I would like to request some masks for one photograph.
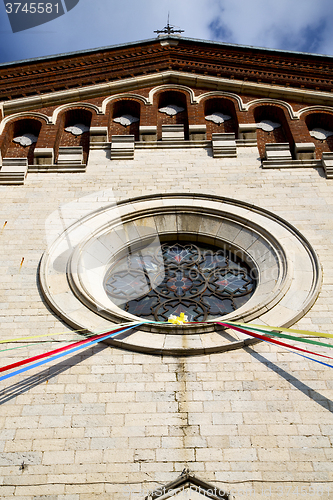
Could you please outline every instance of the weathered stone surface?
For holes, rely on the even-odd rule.
[[[9,380],[1,382],[0,437],[0,468],[3,498],[75,500],[98,498],[120,498],[126,484],[151,489],[174,479],[188,466],[206,480],[228,491],[252,487],[260,500],[266,497],[261,493],[271,488],[272,500],[279,499],[278,480],[284,488],[302,486],[310,492],[311,482],[327,491],[332,480],[332,387],[330,369],[307,360],[305,364],[298,356],[266,344],[258,344],[249,348],[195,357],[171,357],[131,352],[101,345]],[[136,150],[134,162],[107,160],[105,151],[91,150],[86,174],[31,173],[22,187],[1,186],[2,214],[7,223],[2,229],[2,240],[0,293],[1,339],[50,334],[55,343],[43,346],[27,345],[23,348],[3,353],[2,364],[8,364],[82,338],[53,315],[40,297],[36,279],[38,264],[42,254],[47,248],[47,218],[61,206],[83,196],[96,192],[107,204],[112,202],[110,193],[105,193],[105,186],[110,186],[115,200],[157,192],[199,192],[243,200],[271,211],[289,221],[307,237],[318,254],[324,270],[324,279],[318,300],[296,326],[331,333],[333,270],[330,237],[333,227],[331,183],[312,169],[286,170],[261,170],[256,148],[242,151],[242,159],[214,159],[204,149],[168,151],[168,165],[160,151]],[[175,218],[155,218],[156,226],[172,231],[177,227]],[[216,333],[204,337],[204,348],[216,344]],[[230,227],[230,240],[234,241],[239,233]],[[23,461],[28,467],[22,472],[19,468]],[[259,248],[254,241],[248,250]],[[323,498],[315,491],[313,499]],[[226,236],[228,227],[219,230]],[[214,225],[212,232],[220,232]]]

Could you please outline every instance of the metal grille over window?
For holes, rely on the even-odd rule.
[[[214,318],[228,314],[242,306],[253,294],[257,282],[251,275],[251,270],[245,263],[229,252],[219,248],[185,243],[163,243],[158,250],[142,252],[138,250],[119,259],[110,268],[106,276],[104,284],[107,293],[112,302],[125,311],[142,318],[165,322],[171,314],[179,316],[183,311],[188,317],[188,321],[196,322]]]

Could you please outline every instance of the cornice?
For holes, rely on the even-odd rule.
[[[289,100],[302,103],[326,106],[333,106],[333,93],[300,89],[260,83],[246,82],[240,80],[190,74],[184,72],[168,70],[163,72],[137,77],[132,77],[112,82],[89,86],[82,88],[57,92],[51,92],[47,94],[16,99],[9,101],[0,102],[4,117],[16,113],[39,109],[51,106],[60,106],[69,103],[78,103],[94,97],[123,95],[127,92],[137,91],[141,88],[154,87],[168,84],[186,86],[193,88],[204,88],[210,91],[231,92],[229,93],[257,96],[263,98]],[[198,96],[193,102],[199,102],[203,97]],[[152,104],[148,100],[147,105]],[[248,104],[243,110],[247,110]]]
[[[333,57],[319,56],[295,53],[289,53],[256,48],[196,41],[179,37],[176,44],[166,42],[164,38],[133,44],[102,49],[84,53],[78,53],[56,56],[42,60],[31,60],[8,66],[0,66],[0,99],[4,101],[32,95],[44,95],[58,91],[89,87],[119,80],[126,80],[129,76],[138,78],[145,75],[171,70],[201,76],[219,77],[252,83],[262,83],[268,85],[330,92],[333,87]]]
[[[166,34],[153,38],[105,46],[82,50],[56,54],[9,62],[0,63],[0,69],[19,66],[41,62],[47,62],[61,59],[63,60],[79,56],[88,56],[94,54],[100,54],[103,52],[108,52],[135,47],[141,47],[154,44],[158,42],[162,45],[178,45],[179,42],[186,42],[199,47],[216,47],[220,50],[228,50],[249,51],[259,54],[267,54],[268,56],[277,55],[284,58],[293,57],[297,57],[305,59],[306,61],[315,60],[320,63],[325,60],[333,62],[333,56],[325,54],[275,49],[274,48],[254,46],[230,43],[214,40],[197,39],[178,35],[179,34]]]

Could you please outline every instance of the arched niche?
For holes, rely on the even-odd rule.
[[[110,110],[109,133],[109,138],[113,135],[134,135],[136,141],[140,140],[139,139],[140,115],[140,103],[131,99],[122,99],[111,103]]]
[[[4,134],[4,140],[2,144],[1,151],[2,158],[27,158],[29,164],[34,164],[34,152],[40,132],[42,124],[39,120],[30,118],[23,118],[10,122],[6,127]]]
[[[284,111],[280,107],[273,105],[257,105],[253,111],[254,119],[258,125],[264,121],[273,122],[272,130],[265,130],[259,126],[257,129],[257,141],[260,157],[265,159],[265,145],[269,143],[289,143],[291,152],[294,152],[294,141]],[[279,126],[275,125],[279,124]]]
[[[157,136],[158,140],[162,139],[162,125],[184,125],[184,136],[185,140],[189,140],[189,132],[188,119],[187,104],[186,95],[180,91],[168,90],[158,94],[157,99]],[[182,108],[184,110],[178,111],[174,114],[169,114],[166,112],[162,112],[159,110],[175,106],[178,108]]]
[[[320,112],[311,112],[305,116],[305,122],[307,127],[309,131],[310,136],[309,140],[315,144],[316,148],[316,157],[321,158],[323,152],[333,152],[333,118],[333,114]],[[332,135],[329,135],[330,132]]]
[[[83,163],[87,163],[89,152],[89,141],[90,133],[89,131],[92,118],[92,112],[83,108],[72,108],[64,111],[58,118],[58,131],[55,144],[55,150],[56,158],[58,155],[59,147],[82,147],[83,153]],[[83,125],[84,127],[81,132],[74,127],[77,125]]]
[[[215,97],[206,99],[203,103],[207,137],[210,141],[212,133],[235,133],[237,138],[238,122],[234,103],[230,99]]]

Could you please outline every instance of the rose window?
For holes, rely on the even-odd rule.
[[[225,315],[237,309],[250,299],[253,294],[257,281],[251,276],[251,270],[245,263],[229,252],[216,247],[177,242],[162,244],[158,249],[142,251],[138,250],[119,259],[108,270],[104,283],[105,290],[111,301],[125,311],[145,319],[166,322],[170,315],[178,315],[183,311],[188,317],[188,321],[203,321]]]

